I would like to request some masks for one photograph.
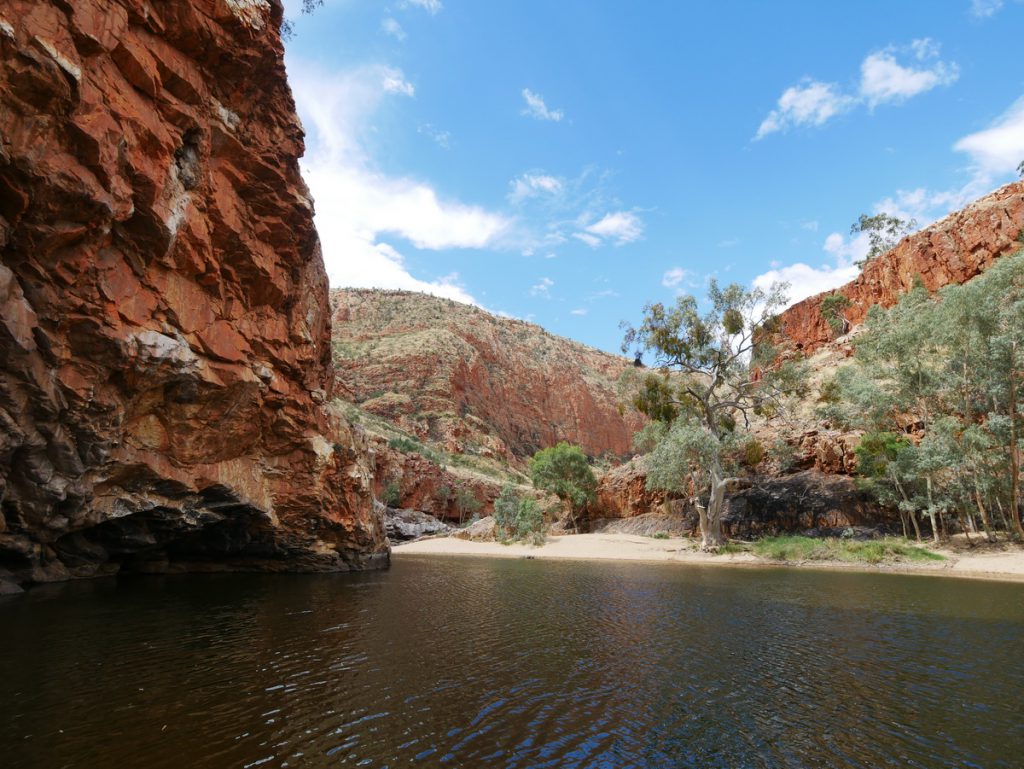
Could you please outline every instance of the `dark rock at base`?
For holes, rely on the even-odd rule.
[[[380,509],[387,535],[392,541],[405,541],[414,540],[424,536],[439,534],[446,534],[452,531],[453,527],[424,512],[410,509],[395,509],[380,505]]]
[[[22,593],[25,590],[16,583],[6,580],[0,579],[0,596],[5,595],[13,595]]]

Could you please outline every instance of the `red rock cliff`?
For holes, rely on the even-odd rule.
[[[350,397],[365,409],[427,439],[444,443],[447,450],[521,458],[563,440],[577,444],[590,455],[629,453],[633,434],[643,426],[642,418],[630,406],[620,415],[616,387],[618,378],[632,362],[550,334],[534,324],[495,316],[474,307],[421,294],[363,290],[339,290],[331,293],[334,306],[334,340],[341,382]]]
[[[278,569],[343,569],[385,564],[388,550],[373,505],[362,440],[327,407],[332,381],[327,283],[312,219],[312,204],[298,169],[303,139],[286,79],[279,30],[280,0],[200,0],[153,3],[142,0],[6,0],[0,7],[0,572],[24,581],[84,576],[127,567],[167,569],[208,565]]]
[[[896,247],[868,263],[856,279],[835,291],[807,298],[785,311],[781,317],[783,331],[788,338],[806,351],[814,350],[831,340],[834,336],[821,313],[821,302],[830,293],[840,293],[850,299],[851,305],[844,314],[853,325],[861,323],[872,305],[893,306],[912,286],[918,276],[928,289],[934,291],[947,285],[963,283],[981,273],[999,258],[1015,252],[1024,246],[1018,239],[1024,227],[1024,181],[1007,185],[928,227],[903,239]]]

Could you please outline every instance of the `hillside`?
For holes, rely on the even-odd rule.
[[[629,453],[633,434],[642,424],[640,416],[619,410],[615,383],[632,362],[551,334],[534,324],[495,316],[473,306],[415,293],[373,290],[335,290],[330,293],[333,312],[333,344],[340,394],[362,409],[452,453],[500,458],[514,463],[562,440],[580,445],[588,455],[621,457]]]
[[[836,337],[820,310],[823,300],[831,294],[842,294],[851,302],[844,314],[853,327],[864,320],[870,307],[876,303],[889,308],[920,279],[928,290],[935,291],[947,285],[963,283],[983,272],[997,260],[1018,250],[1024,230],[1024,180],[1004,186],[925,228],[904,238],[891,250],[870,261],[853,281],[835,290],[807,298],[788,309],[780,316],[783,334],[798,348],[811,353]]]

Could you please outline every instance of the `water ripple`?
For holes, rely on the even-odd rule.
[[[887,576],[601,564],[403,558],[386,574],[286,577],[228,575],[137,579],[47,587],[0,606],[0,743],[5,767],[63,766],[232,767],[686,767],[771,769],[789,767],[1019,767],[1024,741],[1019,712],[1024,684],[1024,586]]]

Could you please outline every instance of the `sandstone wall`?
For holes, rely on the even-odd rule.
[[[856,279],[835,291],[808,298],[785,311],[781,317],[783,333],[804,351],[814,350],[830,341],[834,335],[821,313],[821,303],[830,293],[841,293],[851,300],[851,306],[844,314],[853,326],[862,322],[872,305],[893,306],[911,287],[918,276],[929,290],[937,290],[947,285],[963,283],[984,271],[996,260],[1024,247],[1024,242],[1018,240],[1024,227],[1024,181],[1007,185],[913,235],[906,237],[893,249],[868,263]]]
[[[629,455],[633,434],[643,426],[643,418],[629,406],[620,414],[616,382],[632,362],[551,334],[534,324],[495,316],[474,307],[421,294],[362,290],[337,290],[331,293],[334,306],[334,337],[339,356],[339,377],[347,396],[371,412],[421,437],[441,443],[448,451],[521,459],[564,440],[581,446],[588,455]]]
[[[327,284],[312,218],[312,202],[297,170],[304,141],[284,72],[279,0],[198,0],[154,3],[143,0],[8,0],[0,6],[0,548],[0,571],[23,581],[85,576],[121,568],[192,568],[347,569],[387,563],[387,544],[372,507],[371,474],[361,437],[327,408],[332,382]]]

